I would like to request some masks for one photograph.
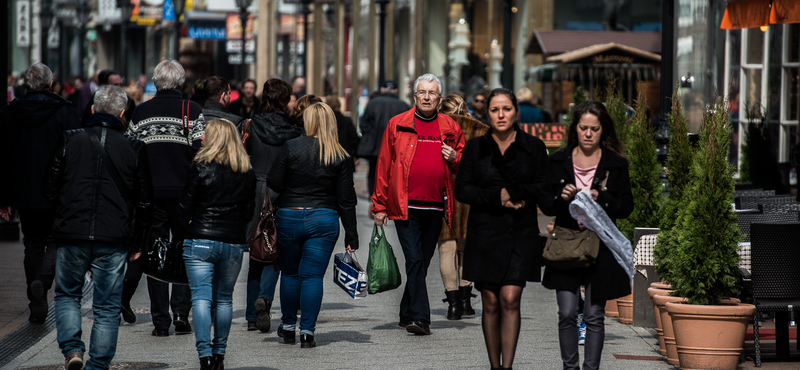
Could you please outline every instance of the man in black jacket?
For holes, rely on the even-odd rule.
[[[67,131],[52,157],[43,185],[45,197],[55,209],[52,237],[59,241],[56,262],[58,266],[55,281],[56,324],[59,346],[65,358],[65,369],[82,369],[85,344],[81,339],[81,309],[82,289],[86,272],[91,271],[94,283],[93,302],[93,323],[87,368],[108,368],[116,350],[119,314],[125,264],[129,251],[135,255],[141,248],[149,227],[152,193],[148,159],[144,143],[123,135],[125,128],[121,120],[128,97],[120,87],[108,85],[99,88],[96,93],[91,115],[84,128]]]
[[[371,198],[374,192],[375,175],[378,153],[383,135],[390,119],[399,114],[407,111],[411,108],[406,103],[397,97],[397,84],[391,80],[384,81],[380,89],[381,95],[371,100],[368,104],[360,120],[359,126],[362,134],[358,147],[357,152],[358,157],[367,159],[369,161],[368,182],[368,188]]]
[[[201,138],[204,133],[205,122],[201,107],[195,102],[183,99],[180,89],[185,81],[185,71],[177,60],[164,60],[155,67],[153,79],[157,92],[154,98],[137,106],[133,115],[129,131],[132,136],[146,143],[151,168],[154,197],[153,221],[148,240],[149,243],[158,238],[183,240],[183,229],[177,216],[178,203],[185,186],[189,167],[201,144]],[[188,285],[173,285],[170,298],[169,284],[148,277],[148,291],[151,303],[151,315],[154,327],[152,335],[161,337],[168,336],[170,327],[174,321],[176,333],[191,333],[188,314],[191,308],[191,294]],[[122,307],[123,319],[132,323],[136,318],[130,307],[130,300],[136,290],[141,276],[142,263],[140,258],[127,269],[123,290]],[[168,313],[172,307],[173,317]]]
[[[260,111],[260,99],[256,95],[257,86],[255,80],[251,79],[245,79],[242,84],[242,94],[240,98],[230,104],[229,111],[233,114],[246,118],[251,118]]]
[[[241,131],[246,119],[236,114],[227,112],[230,104],[230,95],[231,91],[230,84],[226,79],[218,76],[212,76],[207,79],[204,88],[204,94],[207,98],[203,107],[203,115],[206,121],[216,118],[221,118],[232,122]]]
[[[11,102],[0,114],[0,171],[4,179],[0,183],[0,216],[8,220],[10,206],[18,210],[24,239],[24,262],[31,323],[44,323],[48,312],[46,291],[51,287],[55,272],[55,248],[48,236],[53,225],[53,210],[42,195],[42,180],[45,174],[47,163],[64,131],[81,127],[78,116],[67,101],[50,91],[53,75],[50,69],[42,63],[36,63],[23,73],[28,94]]]

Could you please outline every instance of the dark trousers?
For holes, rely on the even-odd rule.
[[[35,280],[40,280],[47,291],[52,285],[55,275],[56,245],[49,236],[53,227],[54,213],[53,209],[19,209],[20,224],[23,233],[24,255],[23,263],[28,287]],[[30,291],[28,288],[28,298],[31,298]]]
[[[375,175],[377,163],[377,157],[367,157],[368,163],[369,164],[367,178],[369,195],[371,200],[374,193],[375,181]]]
[[[427,292],[426,279],[429,266],[435,251],[442,224],[442,211],[433,211],[409,209],[408,220],[396,220],[395,224],[399,240],[404,254],[407,279],[400,307],[400,322],[407,322],[415,320],[423,320],[430,324],[430,306]]]
[[[174,314],[184,315],[188,316],[191,306],[191,292],[188,285],[172,284],[172,293],[170,298],[170,284],[148,277],[148,289],[151,305],[151,315],[153,323],[156,329],[169,329],[173,319],[170,314],[170,307]],[[153,214],[149,240],[153,241],[157,238],[169,238],[172,233],[172,240],[182,240],[183,236],[177,215],[178,199],[159,199],[154,202]]]

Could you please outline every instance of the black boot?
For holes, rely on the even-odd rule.
[[[455,290],[453,291],[445,291],[446,299],[442,301],[448,302],[449,307],[446,316],[447,320],[460,320],[462,317],[462,306],[460,294],[460,290]]]
[[[471,298],[478,296],[472,294],[472,286],[459,287],[460,298],[462,303],[462,316],[471,316],[475,315],[475,311],[471,305]]]
[[[199,358],[200,364],[200,370],[212,370],[212,357],[210,356],[205,356],[207,357],[203,357]]]
[[[224,370],[224,355],[217,354],[213,354],[212,362],[211,365],[212,365],[211,369],[214,370]]]

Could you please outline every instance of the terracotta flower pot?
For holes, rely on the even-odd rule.
[[[612,300],[607,300],[605,307],[605,316],[610,317],[618,317],[619,315],[617,303],[616,299],[610,299]]]
[[[677,350],[681,369],[705,369],[736,370],[743,347],[744,339],[748,324],[755,311],[755,306],[751,304],[733,303],[718,305],[693,305],[680,303],[668,302],[665,306],[671,318],[677,342]]]
[[[622,297],[616,299],[618,308],[619,322],[625,324],[633,324],[633,295],[629,293],[629,295]]]
[[[654,282],[649,286],[658,289],[672,290],[672,286],[670,283],[664,282]]]
[[[667,361],[670,365],[677,366],[679,365],[678,353],[671,318],[666,310],[665,305],[668,302],[681,302],[686,300],[682,297],[676,297],[664,295],[655,295],[653,299],[656,305],[661,318]]]
[[[653,298],[656,294],[663,295],[668,295],[671,290],[663,289],[658,289],[652,286],[652,283],[651,286],[647,291],[652,302],[658,340],[659,346],[659,352],[662,356],[666,356],[666,350],[664,342],[664,337],[662,324],[661,319],[658,309]]]

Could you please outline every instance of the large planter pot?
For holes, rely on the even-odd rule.
[[[672,290],[672,286],[670,283],[664,282],[654,282],[652,283],[651,283],[650,287],[658,289],[671,290]]]
[[[617,303],[616,299],[611,299],[606,301],[605,310],[605,316],[612,317],[619,317],[619,315]]]
[[[625,324],[633,324],[633,294],[629,294],[628,296],[622,297],[616,299],[618,308],[619,322]]]
[[[666,302],[682,302],[686,299],[682,297],[676,297],[665,295],[655,295],[653,298],[661,318],[667,361],[670,365],[677,366],[679,365],[678,355],[673,327],[671,319],[665,307]]]
[[[677,341],[677,350],[681,369],[703,369],[736,370],[743,347],[744,339],[748,324],[755,311],[755,306],[751,304],[734,303],[719,305],[693,305],[673,302],[669,302],[665,305],[671,319]]]
[[[659,352],[662,356],[666,356],[666,350],[664,340],[663,328],[660,315],[657,307],[653,298],[656,294],[663,295],[668,295],[672,290],[662,289],[658,289],[652,286],[652,283],[651,286],[647,291],[653,305],[653,309],[659,346]]]

